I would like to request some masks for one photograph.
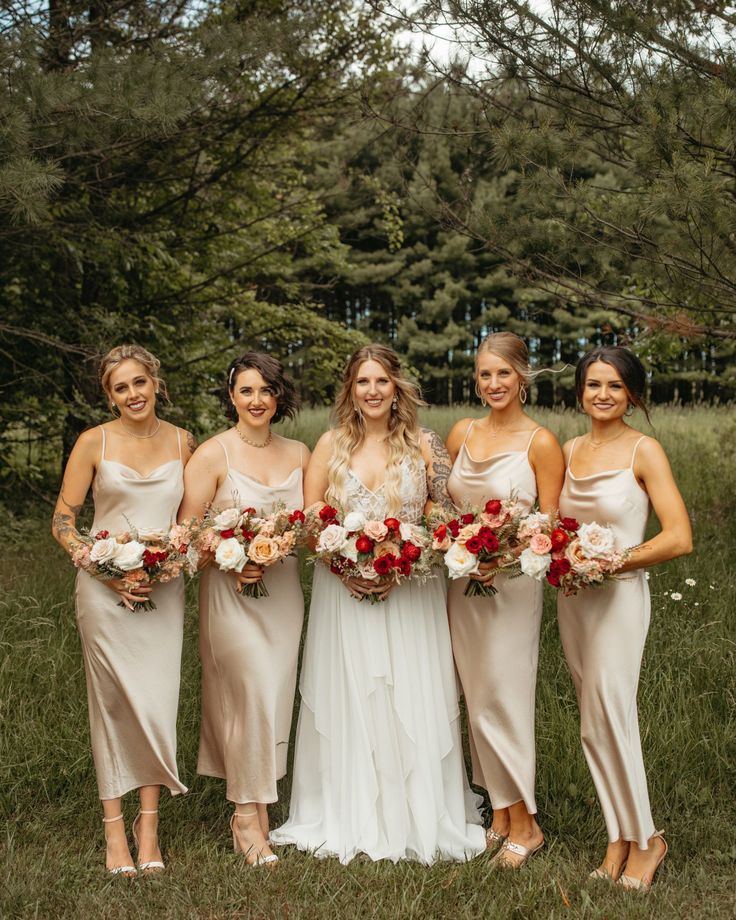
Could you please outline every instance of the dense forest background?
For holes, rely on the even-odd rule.
[[[365,340],[384,340],[402,352],[432,403],[471,402],[473,350],[488,332],[509,328],[528,339],[535,367],[563,368],[593,343],[630,343],[647,363],[653,402],[725,401],[736,394],[736,73],[733,8],[720,2],[614,3],[551,2],[538,10],[519,3],[431,1],[404,11],[396,4],[347,0],[49,0],[0,6],[0,394],[0,482],[26,491],[41,488],[82,429],[107,416],[94,374],[98,356],[116,343],[139,340],[161,357],[174,401],[167,416],[203,434],[218,426],[217,396],[225,366],[239,349],[270,349],[288,364],[307,404],[329,403],[347,353]],[[573,405],[572,373],[540,376],[531,398],[540,405]],[[421,37],[438,28],[455,38],[434,55],[421,49]]]

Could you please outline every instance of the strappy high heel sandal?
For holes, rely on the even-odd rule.
[[[486,831],[485,837],[486,841],[486,851],[493,851],[498,849],[507,840],[507,835],[504,835],[496,831],[490,826]]]
[[[605,858],[603,864],[590,872],[588,878],[596,880],[603,880],[612,883],[616,883],[624,871],[628,860],[628,852],[617,867],[613,874],[606,869]]]
[[[526,847],[522,845],[511,841],[507,838],[493,858],[492,862],[502,867],[515,870],[523,868],[533,856],[543,848],[544,844],[544,839],[537,847]],[[511,853],[522,858],[518,862],[503,859],[504,853]]]
[[[616,884],[621,886],[627,890],[637,890],[646,893],[650,890],[656,873],[663,862],[668,852],[668,846],[663,836],[664,831],[660,830],[653,834],[649,841],[657,838],[661,839],[664,845],[664,850],[654,868],[650,873],[640,878],[623,874],[618,879]]]
[[[126,877],[132,878],[137,875],[137,870],[135,866],[131,865],[124,865],[105,870],[113,876],[122,875]],[[110,818],[103,817],[102,820],[104,824],[111,823],[123,819],[122,813],[114,817]]]
[[[245,858],[246,865],[254,868],[265,865],[274,865],[280,860],[276,854],[264,855],[257,851],[252,844],[246,851],[243,847],[238,839],[235,827],[236,820],[241,817],[251,818],[257,815],[257,810],[252,812],[233,813],[230,820],[230,826],[232,834],[234,851],[235,853],[242,852]],[[248,856],[252,854],[255,850],[255,860],[251,862],[248,861]]]
[[[138,863],[138,870],[142,872],[160,871],[165,868],[165,864],[159,860],[152,860]],[[139,842],[137,832],[138,821],[142,815],[158,814],[158,809],[152,810],[145,810],[141,809],[138,812],[132,826],[132,833],[137,851],[139,848]]]

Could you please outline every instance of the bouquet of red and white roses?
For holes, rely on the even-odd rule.
[[[317,543],[312,559],[329,567],[332,572],[340,576],[355,576],[378,584],[399,583],[410,578],[427,579],[432,573],[432,555],[429,549],[429,535],[424,528],[389,517],[383,520],[368,520],[361,512],[353,511],[341,518],[337,509],[326,504],[316,513],[310,514],[309,531]],[[383,599],[374,594],[367,594],[372,604]]]
[[[198,526],[193,522],[174,526],[167,531],[144,531],[131,526],[130,530],[117,534],[111,534],[106,530],[80,536],[72,554],[74,564],[99,580],[122,579],[126,589],[130,590],[142,585],[168,582],[185,572],[192,575],[196,570],[198,557],[193,545]],[[150,597],[145,600],[132,603],[134,611],[157,609],[155,604]],[[121,600],[118,605],[125,608],[126,604]]]
[[[305,535],[305,516],[302,510],[289,510],[284,507],[277,507],[269,514],[260,516],[254,507],[245,508],[229,507],[218,512],[213,509],[207,510],[197,540],[197,547],[200,551],[214,553],[214,563],[220,571],[241,572],[248,562],[264,567],[271,566],[292,554]],[[256,598],[269,595],[265,585],[260,581],[239,586],[236,591],[244,596]]]
[[[442,554],[441,560],[446,567],[450,578],[455,579],[479,573],[481,563],[499,560],[499,571],[513,566],[514,560],[513,550],[517,544],[517,529],[523,513],[522,506],[514,499],[503,500],[493,499],[486,502],[482,509],[469,509],[459,516],[446,520],[439,518],[436,513],[432,513],[433,533],[433,550]],[[498,591],[493,584],[469,579],[464,592],[465,596],[480,596],[491,597]]]
[[[614,533],[611,528],[594,522],[583,524],[572,518],[563,517],[552,522],[547,514],[531,514],[521,522],[518,538],[528,544],[519,557],[521,572],[540,581],[546,579],[549,584],[570,596],[581,589],[602,584],[607,580],[615,579],[618,570],[628,557],[630,550],[616,550]]]

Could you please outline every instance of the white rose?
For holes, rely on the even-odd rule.
[[[593,558],[610,559],[615,555],[615,539],[612,529],[593,522],[589,524],[581,524],[577,536],[582,550],[586,556]]]
[[[447,566],[449,577],[455,579],[479,572],[479,563],[478,556],[470,552],[462,545],[458,543],[454,543],[444,556],[445,565]]]
[[[362,530],[366,522],[366,518],[364,514],[358,511],[351,511],[345,517],[343,523],[345,530],[352,533],[358,532]]]
[[[106,538],[95,541],[91,548],[89,556],[90,561],[97,563],[101,563],[109,561],[114,557],[116,548],[118,546],[117,541],[113,538]]]
[[[548,554],[542,555],[536,554],[532,549],[528,548],[521,553],[520,557],[521,571],[528,576],[543,582],[545,576],[548,571],[551,564],[551,556]]]
[[[379,579],[379,576],[373,567],[372,562],[367,562],[358,566],[358,572],[360,577],[369,581],[374,581]]]
[[[239,510],[235,508],[228,508],[219,513],[214,519],[213,524],[215,528],[219,531],[234,529],[238,526],[241,518],[241,514]]]
[[[131,571],[142,566],[143,559],[143,555],[146,549],[145,545],[134,540],[124,544],[116,544],[113,560],[115,565],[122,571]]]
[[[228,538],[221,541],[215,553],[215,560],[219,569],[223,571],[232,571],[241,572],[247,560],[244,548],[240,542],[234,538]]]
[[[316,548],[318,552],[325,553],[337,553],[341,552],[347,541],[348,533],[345,528],[337,524],[330,524],[322,531],[317,542]]]
[[[413,525],[405,522],[401,522],[399,532],[402,541],[406,541],[417,542],[420,536],[417,532],[417,528]]]
[[[358,553],[356,545],[357,537],[354,537],[347,540],[341,550],[341,555],[355,563],[357,563],[358,557]]]

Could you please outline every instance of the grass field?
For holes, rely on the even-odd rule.
[[[551,593],[546,602],[539,673],[537,722],[539,819],[548,839],[545,852],[520,873],[493,871],[487,858],[426,868],[408,862],[396,865],[355,860],[349,867],[286,850],[275,872],[249,870],[231,852],[222,782],[195,776],[199,702],[194,593],[190,587],[179,725],[179,761],[188,796],[162,799],[162,844],[169,869],[160,877],[129,881],[103,873],[103,834],[89,745],[84,678],[72,602],[73,571],[47,535],[47,521],[33,519],[3,546],[0,562],[3,590],[0,596],[0,809],[5,825],[0,842],[0,918],[267,918],[277,920],[351,918],[519,918],[731,918],[736,915],[735,690],[736,629],[733,554],[736,543],[736,425],[727,409],[659,409],[653,416],[656,433],[667,449],[694,521],[696,543],[693,555],[651,572],[653,613],[639,696],[642,733],[655,821],[666,830],[671,852],[648,898],[585,879],[606,845],[604,828],[578,740],[576,704],[557,636]],[[534,412],[563,439],[584,429],[581,415]],[[305,412],[289,431],[312,444],[325,425],[326,412]],[[427,412],[424,421],[444,435],[459,412],[440,409]],[[288,776],[271,817],[276,824],[286,816]],[[125,805],[128,827],[136,808],[132,800]]]

